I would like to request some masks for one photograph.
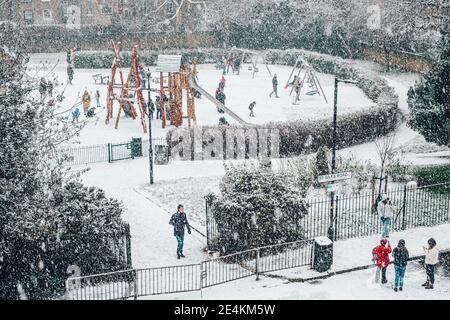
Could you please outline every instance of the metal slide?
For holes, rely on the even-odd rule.
[[[193,76],[189,76],[189,80],[190,86],[199,92],[205,97],[217,106],[217,108],[218,108],[223,111],[229,116],[235,120],[240,124],[243,125],[252,126],[253,124],[248,123],[245,121],[219,101],[216,99],[214,97],[201,87],[198,84],[196,80]]]

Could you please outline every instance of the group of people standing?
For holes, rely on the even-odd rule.
[[[387,283],[386,274],[386,270],[390,263],[389,254],[392,254],[394,260],[395,276],[394,291],[402,291],[403,289],[404,278],[407,264],[409,260],[409,253],[406,247],[406,243],[404,239],[399,240],[397,247],[392,250],[391,246],[388,240],[391,227],[395,212],[395,208],[388,196],[384,195],[376,208],[382,223],[382,239],[379,245],[372,249],[373,258],[377,265],[376,283],[380,280],[380,273],[381,275],[381,283]],[[435,266],[438,262],[439,251],[437,247],[436,242],[433,238],[429,238],[427,245],[423,247],[425,255],[425,260],[427,280],[423,285],[426,289],[433,289],[434,281]]]
[[[380,244],[372,249],[373,259],[377,266],[375,281],[379,283],[381,273],[381,283],[383,284],[387,283],[386,271],[391,262],[389,255],[392,253],[395,272],[394,289],[395,292],[403,290],[406,268],[410,257],[408,249],[406,247],[406,243],[404,239],[399,240],[397,247],[392,250],[390,243],[387,239],[383,238],[380,242]],[[422,286],[426,289],[433,289],[435,280],[435,269],[438,262],[439,254],[439,250],[435,239],[431,238],[427,241],[427,246],[423,246],[423,250],[425,255],[425,261],[427,280]]]
[[[91,102],[92,100],[91,95],[87,89],[86,88],[81,98],[81,102],[83,109],[83,113],[85,117],[94,117],[96,108],[102,108],[100,100],[100,93],[97,89],[94,95],[94,96],[96,103],[96,107],[91,107]],[[79,122],[79,118],[81,114],[79,107],[75,107],[73,111],[72,112],[72,121],[73,123],[77,123]]]

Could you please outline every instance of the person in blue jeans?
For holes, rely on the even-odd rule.
[[[174,235],[177,241],[177,258],[179,259],[185,257],[183,253],[184,238],[185,230],[185,226],[187,229],[189,234],[191,234],[191,229],[186,215],[184,211],[184,205],[178,205],[177,212],[173,214],[169,222],[170,225],[173,225],[174,229]]]
[[[395,272],[395,280],[394,291],[397,292],[398,290],[403,291],[404,279],[406,268],[409,258],[409,253],[405,245],[405,240],[401,239],[398,243],[397,247],[393,251],[394,262]]]
[[[379,203],[377,209],[378,213],[380,216],[383,226],[382,238],[388,238],[393,217],[394,217],[394,208],[390,199],[388,196],[383,196],[381,201]]]

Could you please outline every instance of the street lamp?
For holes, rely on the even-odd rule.
[[[358,81],[347,79],[341,79],[335,78],[334,104],[333,119],[333,130],[332,153],[332,157],[331,174],[336,173],[336,158],[337,136],[337,114],[338,92],[338,83],[354,84],[358,84]],[[330,225],[328,231],[328,237],[334,241],[336,237],[335,238],[334,222],[335,218],[334,211],[334,202],[335,192],[333,187],[334,181],[330,182],[332,186],[331,193],[330,220]]]
[[[148,112],[147,112],[149,124],[149,131],[148,129],[149,137],[149,166],[150,184],[154,184],[153,171],[153,157],[152,136],[152,127],[153,111],[154,111],[152,107],[153,104],[151,98],[150,82],[151,78],[151,72],[147,70],[146,76],[147,74],[148,90],[148,101],[147,106]]]

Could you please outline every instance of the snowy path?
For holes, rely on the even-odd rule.
[[[193,232],[191,236],[186,234],[185,243],[185,251],[186,259],[176,260],[176,241],[173,235],[173,227],[169,225],[170,214],[159,207],[134,190],[137,186],[147,183],[148,175],[146,171],[142,172],[141,168],[146,168],[147,159],[139,159],[134,162],[124,161],[119,163],[91,165],[91,170],[82,176],[85,184],[96,186],[105,190],[107,196],[114,197],[123,201],[125,208],[124,219],[130,223],[132,242],[132,260],[134,268],[167,266],[181,264],[196,263],[204,258],[202,250],[205,246],[206,240],[200,235]]]
[[[395,293],[392,289],[392,284],[394,277],[394,270],[392,266],[387,269],[388,284],[384,285],[374,283],[375,268],[336,275],[329,278],[301,283],[289,282],[283,279],[269,278],[264,276],[260,277],[260,281],[255,281],[255,276],[210,288],[204,289],[202,298],[198,292],[145,297],[143,299],[212,299],[216,300],[227,299],[348,299],[450,299],[450,282],[447,277],[437,276],[434,290],[426,290],[421,287],[426,278],[425,270],[416,262],[410,262],[407,268],[404,291]],[[336,271],[371,264],[371,250],[379,241],[379,234],[375,236],[339,241],[334,244],[334,263],[330,271]],[[422,254],[422,247],[430,237],[434,237],[442,249],[450,248],[450,223],[440,226],[414,229],[391,234],[392,245],[396,246],[399,239],[404,239],[411,256]],[[280,275],[292,279],[305,278],[323,275],[306,267],[279,271],[271,274]]]

